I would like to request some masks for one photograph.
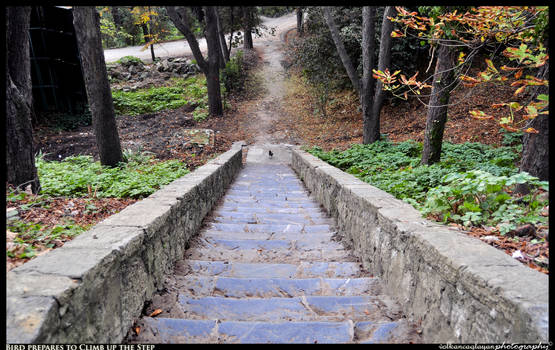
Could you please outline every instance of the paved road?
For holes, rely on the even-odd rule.
[[[154,49],[156,57],[176,57],[193,55],[186,40],[179,40],[154,45]],[[107,63],[116,61],[122,57],[131,55],[137,57],[146,62],[152,62],[151,58],[150,49],[142,51],[142,45],[115,49],[108,49],[104,51],[105,59]],[[294,13],[277,18],[261,17],[264,25],[270,28],[275,28],[275,35],[278,36],[280,32],[296,26],[296,17]],[[268,40],[271,35],[266,31],[262,37],[253,37],[254,45],[262,41]],[[199,40],[199,45],[202,51],[206,52],[206,40],[203,38]]]

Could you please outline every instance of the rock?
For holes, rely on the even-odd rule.
[[[6,211],[6,221],[9,221],[16,220],[19,218],[18,214],[19,214],[17,209],[15,208],[7,208]]]
[[[517,228],[512,231],[511,232],[512,235],[521,237],[528,236],[535,236],[536,232],[536,230],[534,226],[530,224],[526,224],[528,225],[524,225]]]
[[[185,129],[179,131],[174,134],[174,138],[182,139],[182,145],[194,144],[199,146],[203,146],[207,145],[212,146],[214,145],[214,131],[210,129]]]

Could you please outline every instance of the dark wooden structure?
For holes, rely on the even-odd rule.
[[[87,100],[74,28],[72,11],[70,7],[50,6],[33,6],[29,33],[30,39],[30,52],[34,107],[36,113],[49,112],[73,114],[83,113],[87,104]]]

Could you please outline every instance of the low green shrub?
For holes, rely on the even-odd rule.
[[[105,167],[96,162],[89,156],[78,156],[68,157],[61,161],[47,161],[37,156],[36,163],[41,185],[41,194],[53,196],[82,197],[89,195],[90,191],[95,192],[97,197],[139,198],[148,196],[164,185],[189,172],[185,164],[176,160],[158,161],[151,155],[127,156],[128,161],[113,168]]]
[[[116,90],[112,91],[112,95],[115,111],[117,115],[137,115],[156,112],[168,109],[174,109],[188,104],[207,109],[208,98],[207,97],[206,80],[201,74],[196,76],[187,78],[176,78],[172,79],[172,86],[154,87],[146,89],[139,89],[135,91],[128,91]]]
[[[431,215],[445,222],[453,222],[469,226],[486,225],[499,227],[500,232],[504,234],[522,224],[547,224],[547,218],[540,215],[540,211],[548,204],[546,200],[540,200],[538,196],[542,191],[548,191],[548,183],[523,172],[519,172],[516,164],[519,158],[518,145],[514,147],[505,146],[497,148],[479,143],[452,144],[447,142],[443,143],[441,161],[429,166],[420,164],[422,145],[411,140],[399,143],[383,140],[367,145],[356,144],[344,151],[333,150],[326,153],[317,147],[310,148],[308,152],[337,167],[413,205],[425,215]],[[527,183],[531,190],[530,194],[520,197],[513,194],[514,185]]]

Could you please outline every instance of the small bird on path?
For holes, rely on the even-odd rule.
[[[269,151],[269,157],[272,158],[273,154],[273,153],[270,149]]]

